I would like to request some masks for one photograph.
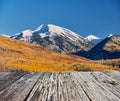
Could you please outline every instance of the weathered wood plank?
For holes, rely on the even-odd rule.
[[[12,72],[0,72],[0,80],[4,78],[6,76],[10,74]]]
[[[41,77],[43,78],[39,78],[39,79],[29,96],[28,95],[27,101],[35,101],[33,100],[38,101],[76,101],[77,98],[78,101],[82,100],[89,101],[88,97],[86,95],[79,84],[77,80],[74,80],[74,79],[71,74],[72,73],[65,73],[59,74],[54,73],[50,74],[43,74],[45,75]]]
[[[120,83],[120,72],[118,71],[114,71],[116,72],[106,72],[105,74],[112,78],[113,78]]]
[[[0,92],[7,87],[13,83],[27,73],[25,72],[4,72],[0,73]]]
[[[26,72],[20,73],[15,73],[7,72],[5,73],[0,73],[0,89],[1,87],[0,96],[0,101],[120,101],[120,82],[119,75],[120,77],[120,72],[107,73],[99,72],[78,72],[52,73],[49,72],[45,73],[44,72],[38,73],[24,73]]]
[[[44,75],[39,78],[38,82],[37,82],[29,96],[28,95],[27,101],[35,101],[33,100],[38,101],[48,101],[52,99],[52,101],[56,101],[57,99],[57,86],[56,88],[57,84],[57,74],[55,73],[44,73]]]
[[[62,73],[64,74],[60,74],[60,77],[59,81],[61,86],[60,89],[58,85],[58,87],[61,91],[62,89],[63,98],[64,100],[62,101],[76,101],[76,99],[79,101],[83,100],[88,101],[89,101],[89,98],[88,98],[83,90],[79,84],[79,82],[75,79],[71,73]],[[61,98],[59,98],[59,101],[61,101]]]
[[[100,83],[95,79],[93,77],[90,72],[85,73],[81,72],[79,73],[74,73],[75,76],[79,81],[84,90],[89,97],[92,101],[119,101],[120,99],[120,98],[107,89],[105,86]]]
[[[105,89],[106,88],[107,89],[115,95],[120,98],[120,83],[116,80],[112,78],[111,77],[104,74],[104,73],[97,72],[95,73],[91,73],[91,74],[95,80],[97,80],[99,84],[103,85]]]
[[[0,92],[0,97],[2,101],[23,101],[26,97],[38,79],[40,74],[41,73],[37,74],[39,73],[28,73],[24,75],[19,79],[17,80],[9,86]]]

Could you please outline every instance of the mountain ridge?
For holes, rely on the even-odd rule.
[[[94,44],[85,39],[76,33],[71,31],[71,30],[55,25],[51,24],[43,24],[36,29],[32,31],[33,30],[26,30],[21,32],[16,35],[11,36],[11,38],[17,39],[19,40],[23,40],[28,42],[33,43],[39,44],[46,48],[57,52],[64,53],[71,53],[76,52],[82,50],[87,50],[91,49],[94,45]],[[37,36],[37,40],[36,38]]]
[[[85,57],[92,59],[107,59],[120,58],[120,35],[116,35],[108,37],[99,43],[97,45],[87,52],[87,56]]]
[[[86,37],[84,38],[87,39],[89,41],[96,40],[100,39],[100,38],[94,35],[89,35]]]
[[[85,39],[95,44],[95,45],[99,43],[101,40],[102,42],[102,39],[94,35],[91,34],[87,36],[83,39]]]

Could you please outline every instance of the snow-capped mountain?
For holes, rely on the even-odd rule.
[[[112,37],[114,35],[111,34],[107,37]]]
[[[89,41],[96,40],[100,39],[100,38],[94,35],[89,35],[86,37],[84,38],[87,39]]]
[[[23,40],[28,42],[32,42],[32,37],[33,35],[31,30],[25,30],[20,33],[18,33],[10,37],[12,38],[20,40]]]
[[[89,41],[90,41],[95,44],[99,43],[101,40],[102,39],[94,35],[88,35],[88,36],[84,38]]]
[[[92,59],[109,59],[116,58],[120,58],[120,35],[113,35],[115,36],[108,37],[99,43],[94,47],[90,50],[88,51],[86,57]]]
[[[81,50],[84,51],[86,51],[90,49],[95,45],[93,44],[89,41],[85,39],[76,33],[71,31],[71,30],[61,27],[51,24],[46,25],[44,24],[43,24],[36,29],[32,31],[33,30],[26,30],[12,36],[10,37],[12,38],[20,40],[22,40],[33,43],[39,44],[48,49],[53,50],[57,52],[73,53]]]

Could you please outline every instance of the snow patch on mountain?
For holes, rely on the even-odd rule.
[[[23,40],[28,42],[32,42],[32,38],[33,34],[32,35],[33,32],[32,31],[27,29],[27,30],[22,31],[21,33],[17,33],[10,37],[12,38],[20,40]]]
[[[31,42],[32,41],[32,37],[33,35],[31,30],[24,30],[26,31],[22,31],[22,39],[20,40],[26,40],[24,41]]]
[[[107,37],[112,37],[114,35],[111,34]]]
[[[31,37],[32,35],[32,31],[30,30],[26,30],[22,31],[22,33],[24,38],[27,37]]]
[[[96,40],[100,39],[100,38],[94,35],[89,35],[86,37],[84,38],[89,41]]]
[[[69,38],[69,39],[74,41],[75,40],[81,37],[82,36],[80,36],[74,32],[73,32],[68,29],[61,27],[51,24],[45,25],[46,24],[42,24],[42,25],[37,28],[37,29],[33,31],[35,35],[36,34],[38,34],[42,37],[41,38],[49,37],[48,36],[52,39],[54,39],[50,37],[61,36],[65,37]]]

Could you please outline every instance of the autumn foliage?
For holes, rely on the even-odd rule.
[[[80,57],[68,54],[62,54],[53,52],[46,49],[45,49],[39,45],[31,44],[23,41],[11,39],[6,37],[0,36],[0,71],[10,71],[23,70],[27,71],[42,72],[49,72],[47,71],[54,72],[72,71],[76,70],[81,71],[81,70],[88,71],[86,70],[93,71],[100,71],[109,70],[113,70],[116,69],[112,67],[105,64],[95,63],[95,62],[82,57]]]

